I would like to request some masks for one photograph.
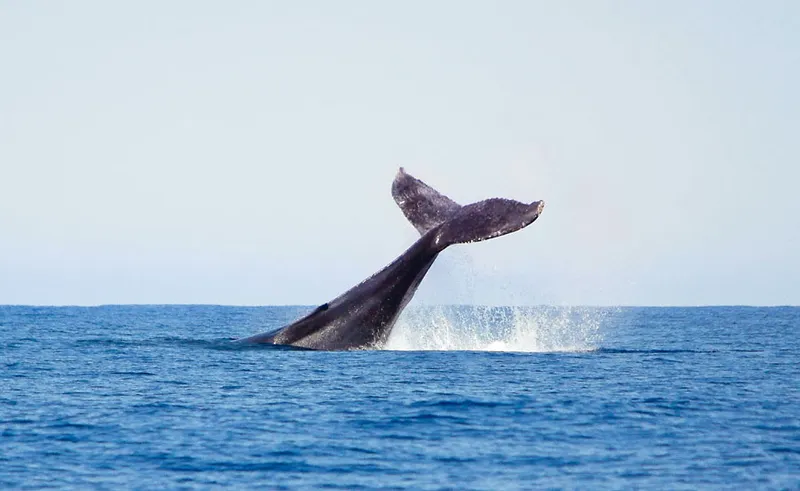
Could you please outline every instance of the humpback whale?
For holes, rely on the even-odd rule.
[[[282,328],[234,341],[240,343],[267,343],[321,350],[342,350],[378,348],[386,342],[397,318],[412,297],[439,253],[450,245],[475,242],[494,238],[522,229],[537,219],[545,206],[543,201],[535,201],[529,204],[502,198],[493,198],[462,206],[410,175],[401,167],[392,184],[392,196],[406,217],[422,236],[389,265],[336,298],[321,305],[304,317]]]

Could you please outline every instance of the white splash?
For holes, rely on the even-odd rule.
[[[562,352],[591,351],[597,349],[602,338],[601,329],[602,322],[609,312],[607,309],[580,307],[462,307],[420,307],[408,310],[399,319],[384,349],[391,350],[454,350],[532,352]]]

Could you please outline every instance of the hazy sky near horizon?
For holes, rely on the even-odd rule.
[[[547,201],[541,219],[523,231],[489,242],[453,247],[442,254],[420,290],[419,301],[433,303],[671,305],[800,303],[800,2],[655,1],[475,2],[460,1],[132,2],[75,2],[3,2],[0,12],[0,304],[206,303],[225,304],[315,304],[329,300],[391,261],[417,237],[390,197],[390,183],[400,165],[462,204],[492,196]]]

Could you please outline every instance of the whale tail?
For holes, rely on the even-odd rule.
[[[463,207],[447,197],[443,195],[425,183],[408,174],[401,166],[392,184],[392,195],[395,201],[406,217],[418,231],[422,235],[449,219]]]
[[[476,242],[501,236],[523,228],[537,219],[544,207],[544,201],[535,201],[529,204],[507,199],[493,198],[462,206],[409,174],[401,167],[392,185],[392,194],[396,202],[404,214],[422,236],[435,229],[434,244],[439,251],[452,244]]]

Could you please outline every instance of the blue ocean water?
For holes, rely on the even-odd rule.
[[[800,488],[800,308],[715,307],[711,308],[418,308],[405,314],[389,344],[390,351],[322,352],[231,345],[227,340],[280,326],[308,310],[300,307],[108,306],[91,308],[0,306],[0,381],[0,488],[144,489],[229,487],[248,488],[421,489],[658,488],[681,489]]]

